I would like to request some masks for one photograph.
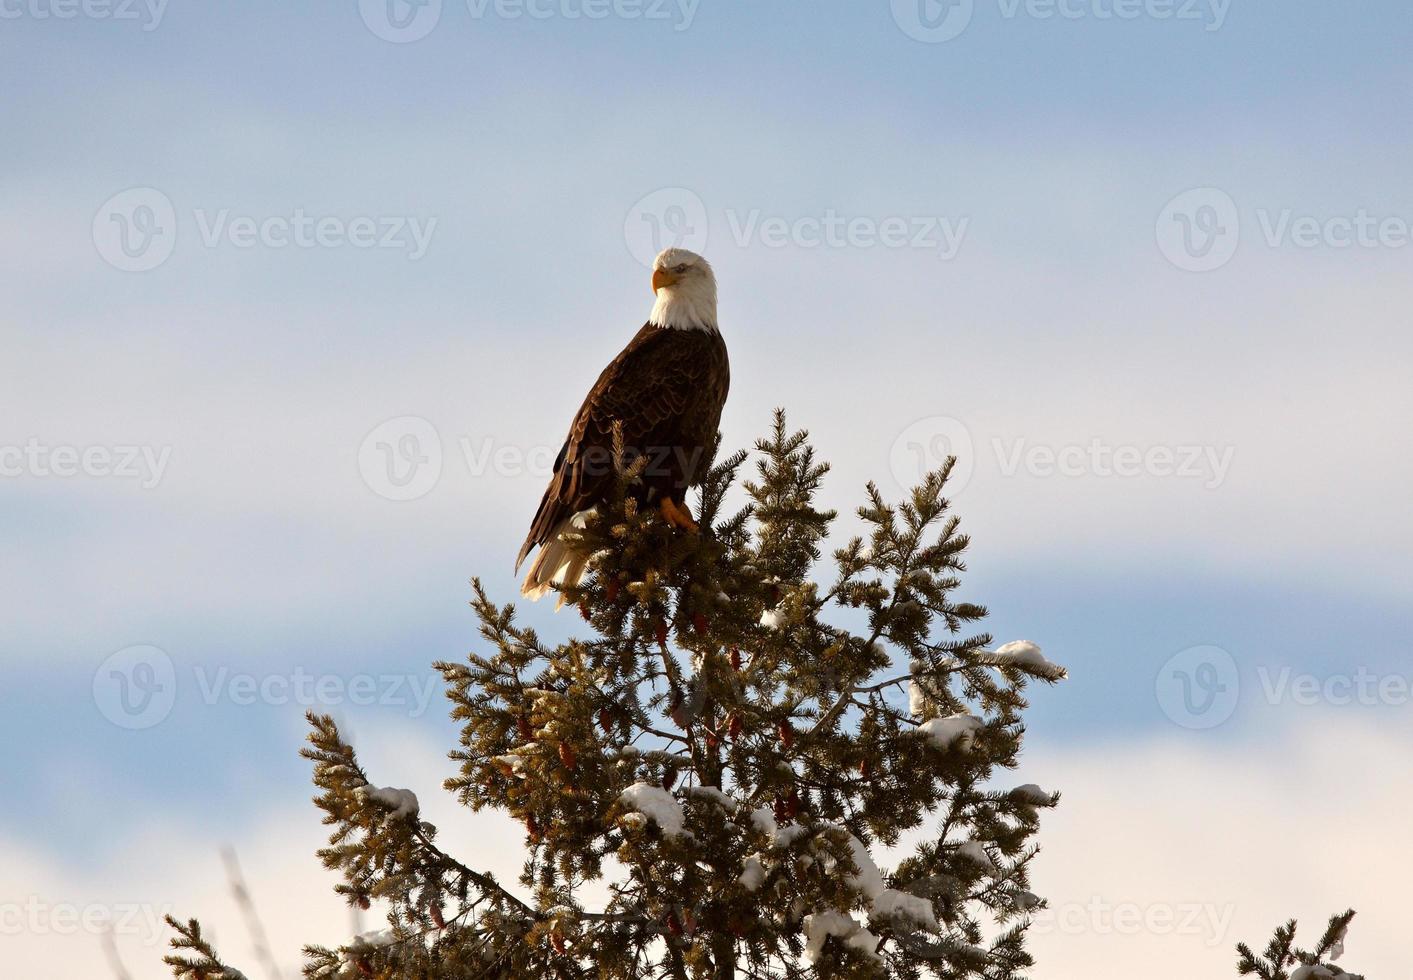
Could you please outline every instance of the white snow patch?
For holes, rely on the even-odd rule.
[[[396,940],[395,933],[390,929],[366,932],[355,936],[349,944],[349,949],[362,950],[379,948],[393,944]]]
[[[909,712],[913,717],[925,717],[929,712],[931,701],[917,677],[925,670],[926,665],[921,659],[912,659],[910,663],[910,673],[913,677],[909,682],[908,692],[909,700]]]
[[[857,875],[850,876],[849,883],[872,901],[884,891],[884,882],[880,871],[867,848],[853,835],[849,834],[849,842],[851,846],[854,862],[858,869]]]
[[[1034,675],[1053,680],[1060,680],[1068,676],[1065,668],[1050,661],[1044,657],[1039,646],[1029,641],[1010,641],[990,654],[988,660],[992,665],[1016,667]]]
[[[1331,961],[1335,961],[1339,959],[1344,955],[1345,949],[1344,945],[1349,925],[1347,921],[1343,927],[1335,938],[1332,944],[1328,955]]]
[[[492,761],[511,768],[512,774],[525,779],[525,761],[523,757],[517,754],[505,754],[493,758]]]
[[[973,733],[983,725],[982,719],[968,713],[959,713],[947,717],[932,719],[919,726],[919,731],[926,734],[938,748],[948,748],[954,745],[961,751],[965,752],[970,750],[973,738]]]
[[[967,860],[991,872],[996,872],[996,866],[981,843],[976,841],[969,841],[960,845],[956,852],[957,856]]]
[[[1019,911],[1026,912],[1035,908],[1040,904],[1041,898],[1028,890],[1017,889],[1011,891],[1009,895],[1015,908]]]
[[[361,795],[390,809],[390,818],[414,818],[420,813],[420,807],[418,799],[412,791],[405,789],[364,786],[358,791]]]
[[[1359,980],[1354,976],[1333,965],[1311,964],[1302,966],[1291,973],[1290,980]],[[1330,961],[1337,960],[1344,955],[1345,949],[1344,945],[1348,928],[1347,922],[1345,928],[1336,936],[1328,954]]]
[[[797,840],[809,832],[809,828],[805,824],[795,823],[780,829],[774,835],[774,846],[779,849],[786,849],[793,845]]]
[[[771,809],[765,807],[760,807],[751,812],[750,819],[756,830],[765,835],[774,838],[779,830]]]
[[[928,899],[893,889],[885,889],[873,899],[871,918],[904,923],[936,933],[941,932],[941,927],[936,917],[932,904]]]
[[[729,813],[734,813],[737,809],[738,805],[737,801],[718,788],[710,786],[697,786],[685,788],[685,793],[690,796],[705,799],[719,806]]]
[[[754,856],[749,856],[743,863],[743,869],[738,878],[738,882],[749,891],[754,892],[760,888],[764,881],[766,872],[760,860]]]
[[[831,936],[841,939],[846,945],[857,950],[871,958],[877,958],[878,937],[865,929],[862,925],[850,916],[835,909],[808,915],[804,918],[804,927],[807,940],[805,955],[812,964],[818,964],[823,957],[823,948],[826,940]]]
[[[390,945],[398,940],[391,928],[366,932],[355,936],[347,945],[342,956],[342,968],[339,972],[338,977],[355,977],[361,974],[357,965],[365,954]],[[244,975],[230,970],[229,980],[244,979]]]
[[[1009,795],[1014,799],[1036,805],[1048,805],[1052,796],[1035,784],[1025,784],[1012,790]]]
[[[684,815],[680,805],[672,795],[660,786],[639,782],[624,790],[619,799],[621,803],[642,814],[658,824],[663,833],[672,836],[678,836],[684,833]]]
[[[773,629],[780,629],[785,623],[785,615],[777,608],[764,611],[759,621],[761,626]]]

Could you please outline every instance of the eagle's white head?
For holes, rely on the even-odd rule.
[[[669,248],[659,253],[654,262],[651,285],[657,297],[649,321],[659,326],[678,329],[717,330],[717,285],[711,266],[702,256],[682,248]]]

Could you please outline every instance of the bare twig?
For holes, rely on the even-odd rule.
[[[132,980],[131,975],[126,968],[117,949],[111,928],[102,932],[102,942],[106,958],[115,980]]]
[[[226,869],[227,879],[237,904],[240,908],[248,930],[255,956],[273,980],[284,980],[272,953],[268,937],[244,878],[234,848],[227,847],[222,849],[222,858]]]

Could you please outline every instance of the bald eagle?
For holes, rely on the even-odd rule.
[[[712,268],[701,255],[671,247],[655,257],[651,282],[656,298],[649,320],[602,372],[574,418],[516,564],[516,571],[535,547],[540,549],[523,583],[522,594],[537,601],[556,585],[570,587],[580,582],[589,559],[566,540],[596,505],[607,499],[616,478],[613,463],[613,424],[620,423],[626,453],[632,458],[647,457],[641,482],[632,489],[641,502],[657,509],[666,521],[692,534],[698,530],[685,504],[685,491],[700,479],[728,392],[730,363],[717,323],[717,287]]]

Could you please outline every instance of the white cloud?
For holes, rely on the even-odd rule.
[[[223,956],[253,978],[264,977],[238,905],[231,896],[219,850],[232,844],[285,980],[299,977],[300,949],[306,943],[338,944],[358,932],[383,926],[372,911],[359,917],[331,891],[338,878],[322,868],[314,852],[328,840],[320,812],[306,802],[308,786],[289,786],[255,823],[233,840],[215,839],[198,825],[155,819],[144,833],[110,844],[99,861],[83,867],[61,854],[39,855],[33,846],[18,840],[0,840],[0,868],[5,868],[0,904],[7,974],[33,980],[110,977],[102,945],[102,923],[113,922],[115,944],[130,974],[139,980],[167,975],[160,963],[170,931],[160,922],[163,914],[199,919]],[[394,730],[354,741],[367,747],[362,760],[374,778],[416,791],[423,804],[423,818],[439,826],[441,844],[455,854],[471,857],[479,868],[493,871],[504,884],[518,889],[523,830],[501,814],[470,814],[440,787],[451,768],[443,746]],[[94,927],[68,927],[67,922],[84,913]]]
[[[656,179],[591,146],[579,159],[583,183],[564,184],[553,156],[526,174],[523,158],[403,119],[376,145],[356,126],[310,128],[282,111],[247,114],[225,106],[206,144],[159,126],[172,156],[170,180],[148,174],[184,205],[284,214],[291,207],[437,215],[445,232],[423,265],[362,268],[346,256],[185,252],[151,278],[124,276],[101,263],[88,236],[94,209],[117,188],[109,171],[38,175],[1,190],[0,255],[12,260],[18,292],[8,321],[1,449],[33,438],[74,446],[134,444],[172,451],[159,488],[106,480],[0,480],[7,511],[23,515],[17,559],[0,570],[18,657],[91,656],[144,638],[178,608],[204,620],[327,622],[331,609],[363,609],[441,560],[463,577],[506,569],[544,483],[542,474],[472,473],[459,443],[553,454],[582,392],[649,310],[647,282],[622,241],[623,215]],[[708,248],[721,274],[723,323],[732,350],[734,386],[724,419],[728,447],[749,445],[782,403],[836,467],[825,493],[847,518],[869,478],[891,493],[889,446],[911,423],[937,414],[961,420],[971,432],[977,475],[955,500],[981,560],[1030,562],[1078,554],[1100,572],[1178,566],[1408,594],[1396,562],[1413,544],[1413,524],[1402,495],[1413,474],[1400,426],[1413,409],[1406,382],[1408,286],[1388,257],[1249,249],[1230,270],[1197,278],[1164,265],[1152,237],[1152,219],[1175,181],[1201,161],[1132,146],[1059,145],[1039,181],[1010,146],[945,147],[951,177],[942,200],[930,161],[944,148],[924,133],[901,137],[885,117],[862,131],[900,143],[899,153],[868,164],[876,182],[848,189],[796,162],[829,152],[834,136],[792,125],[788,140],[741,155],[729,143],[714,145],[695,185],[714,215],[765,206],[788,216],[834,207],[864,215],[936,211],[973,220],[962,254],[947,264],[926,250],[737,248],[720,228]],[[996,439],[1031,447],[1196,445],[1233,454],[1218,489],[1189,479],[1005,476],[991,446]],[[423,499],[397,504],[378,498],[358,476],[359,442],[380,422],[406,414],[428,418],[440,432],[447,458],[442,481]],[[357,151],[363,167],[314,166],[263,189],[248,186],[249,165],[273,152],[318,163]],[[492,195],[464,174],[469,150],[488,169],[521,175]],[[188,96],[164,92],[149,123],[185,117]],[[106,139],[132,136],[95,110]],[[1269,204],[1301,197],[1290,185]]]
[[[1407,963],[1400,931],[1413,856],[1396,842],[1413,798],[1407,783],[1387,776],[1406,767],[1407,727],[1349,724],[1347,713],[1303,711],[1301,724],[1266,728],[1263,741],[1240,743],[1192,734],[1065,752],[1037,748],[1029,754],[1025,770],[1061,788],[1062,804],[1043,819],[1033,890],[1049,899],[1053,908],[1038,923],[1033,947],[1042,976],[1138,976],[1166,979],[1233,976],[1237,941],[1263,947],[1275,927],[1293,915],[1301,921],[1304,936],[1321,931],[1329,914],[1357,908],[1346,965],[1372,976],[1396,976]]]

